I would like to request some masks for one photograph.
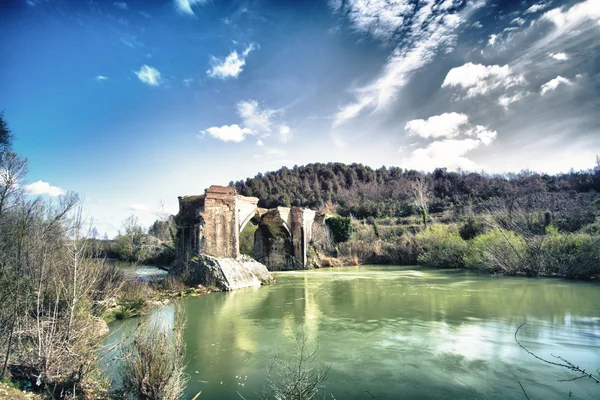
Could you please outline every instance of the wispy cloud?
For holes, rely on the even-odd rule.
[[[503,95],[499,98],[498,102],[505,110],[509,110],[508,109],[511,104],[516,102],[520,100],[524,97],[524,93],[518,92],[517,93],[511,96]]]
[[[39,181],[26,185],[23,187],[28,194],[33,195],[45,195],[49,196],[54,197],[64,194],[65,190],[55,186],[53,186],[46,182],[39,180]]]
[[[451,0],[436,4],[434,0],[420,2],[416,5],[409,1],[403,0],[394,2],[378,1],[350,0],[344,3],[338,2],[331,3],[336,12],[348,16],[356,30],[371,33],[375,38],[392,41],[401,35],[402,39],[397,47],[392,52],[378,77],[370,83],[353,91],[355,100],[342,107],[336,115],[333,124],[334,128],[359,115],[367,109],[377,110],[388,107],[396,97],[398,92],[408,81],[412,73],[433,61],[439,49],[451,50],[456,42],[458,28],[467,20],[471,13],[484,3],[469,1],[461,11],[456,11],[460,7]]]
[[[108,77],[101,75],[97,75],[95,78],[96,81],[103,81],[108,80]]]
[[[545,9],[549,7],[551,2],[546,2],[548,3],[541,3],[535,4],[531,6],[524,12],[525,14],[536,13]]]
[[[212,56],[210,60],[211,66],[206,72],[210,77],[222,79],[233,78],[237,78],[242,71],[246,63],[246,58],[249,54],[252,51],[256,48],[254,44],[250,44],[240,55],[235,50],[223,59]]]
[[[507,88],[525,83],[525,79],[523,75],[515,74],[508,65],[501,66],[497,65],[486,66],[479,64],[467,63],[459,67],[452,68],[448,73],[441,88],[456,87],[466,90],[466,96],[469,97],[485,94],[497,88]]]
[[[139,71],[134,72],[137,76],[140,81],[147,84],[152,86],[156,86],[160,85],[161,77],[160,72],[156,69],[152,67],[147,65],[143,65]]]
[[[142,211],[147,212],[152,211],[149,207],[143,204],[139,203],[137,203],[130,205],[128,208],[133,211]]]
[[[246,136],[251,135],[257,134],[248,128],[242,127],[236,124],[226,125],[219,127],[212,127],[205,130],[200,133],[207,134],[217,139],[227,142],[240,142],[244,140]]]
[[[195,15],[194,11],[193,11],[192,7],[197,5],[201,5],[205,4],[208,0],[174,0],[175,6],[177,10],[181,13],[189,15]]]
[[[113,5],[118,8],[122,10],[128,10],[128,6],[126,2],[114,2]]]
[[[555,78],[545,83],[541,86],[541,95],[543,95],[550,91],[552,91],[557,89],[559,85],[571,85],[572,81],[559,75]]]

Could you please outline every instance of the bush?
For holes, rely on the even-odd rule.
[[[524,238],[516,233],[499,228],[495,228],[489,232],[478,236],[471,240],[465,260],[465,264],[467,268],[484,270],[494,273],[503,273],[509,275],[514,275],[519,272],[527,254],[527,244]]]
[[[416,239],[419,244],[423,249],[423,253],[418,256],[419,263],[428,266],[446,268],[456,268],[465,267],[464,259],[467,248],[467,244],[460,236],[458,232],[451,226],[437,224],[432,226],[426,230],[417,234]]]
[[[181,312],[176,311],[176,321],[171,329],[163,324],[158,320],[143,324],[138,329],[132,341],[124,346],[121,351],[122,363],[119,370],[125,398],[149,400],[175,400],[180,398],[188,380],[184,372],[183,356],[184,344],[182,335],[183,321],[179,319]]]
[[[540,262],[544,270],[550,273],[559,275],[568,278],[590,278],[600,274],[600,236],[594,236],[586,234],[555,234],[546,236],[542,244]]]
[[[474,238],[479,235],[483,234],[485,231],[485,226],[481,221],[477,221],[473,218],[469,218],[467,222],[459,228],[459,233],[462,239],[466,240],[470,240]]]
[[[352,232],[352,222],[350,217],[334,216],[326,219],[327,226],[331,229],[335,243],[339,243],[346,242],[351,238]]]

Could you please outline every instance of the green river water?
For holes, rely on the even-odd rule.
[[[568,370],[544,364],[526,353],[514,341],[514,332],[521,323],[527,323],[519,332],[521,342],[541,357],[553,359],[551,354],[563,356],[583,368],[593,371],[600,366],[600,284],[566,281],[557,279],[494,277],[465,271],[424,269],[416,267],[360,266],[317,270],[273,273],[278,283],[265,287],[214,294],[183,300],[187,322],[185,330],[187,369],[190,379],[186,394],[189,399],[201,391],[200,399],[254,399],[264,384],[272,351],[289,351],[293,345],[291,332],[302,325],[309,342],[318,346],[317,357],[320,364],[331,367],[325,388],[326,399],[525,399],[520,382],[531,399],[600,398],[600,385],[585,379],[568,382],[556,381],[578,376]],[[109,343],[138,325],[134,319],[113,325]],[[173,313],[172,305],[155,311],[150,317],[170,321]]]

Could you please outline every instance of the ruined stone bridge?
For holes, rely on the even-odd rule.
[[[235,188],[212,185],[203,195],[179,197],[179,213],[177,217],[178,228],[177,237],[177,259],[187,259],[192,256],[203,254],[219,258],[237,258],[240,254],[240,234],[253,217],[258,216],[260,220],[254,239],[254,258],[267,266],[270,270],[293,269],[303,269],[307,266],[308,248],[312,235],[312,226],[315,219],[315,211],[297,207],[279,207],[269,210],[257,208],[259,198],[242,196],[236,193]]]

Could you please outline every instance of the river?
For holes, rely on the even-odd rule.
[[[519,333],[520,342],[540,356],[556,361],[551,354],[560,355],[591,372],[600,367],[600,284],[547,278],[495,277],[462,270],[438,270],[413,267],[359,266],[316,270],[274,273],[278,283],[269,286],[187,299],[183,302],[187,319],[185,330],[187,369],[190,379],[185,398],[191,398],[201,391],[202,399],[253,399],[265,383],[267,367],[272,364],[270,357],[274,351],[289,352],[293,345],[292,332],[301,326],[312,347],[318,345],[316,356],[319,363],[330,368],[325,390],[329,399],[425,399],[525,399],[519,381],[531,399],[600,398],[600,386],[586,379],[568,382],[556,381],[576,377],[575,373],[540,362],[521,349],[514,340],[515,329],[525,322]],[[137,319],[113,324],[109,343],[138,324]],[[172,306],[167,306],[155,311],[153,317],[168,320],[172,317]]]

